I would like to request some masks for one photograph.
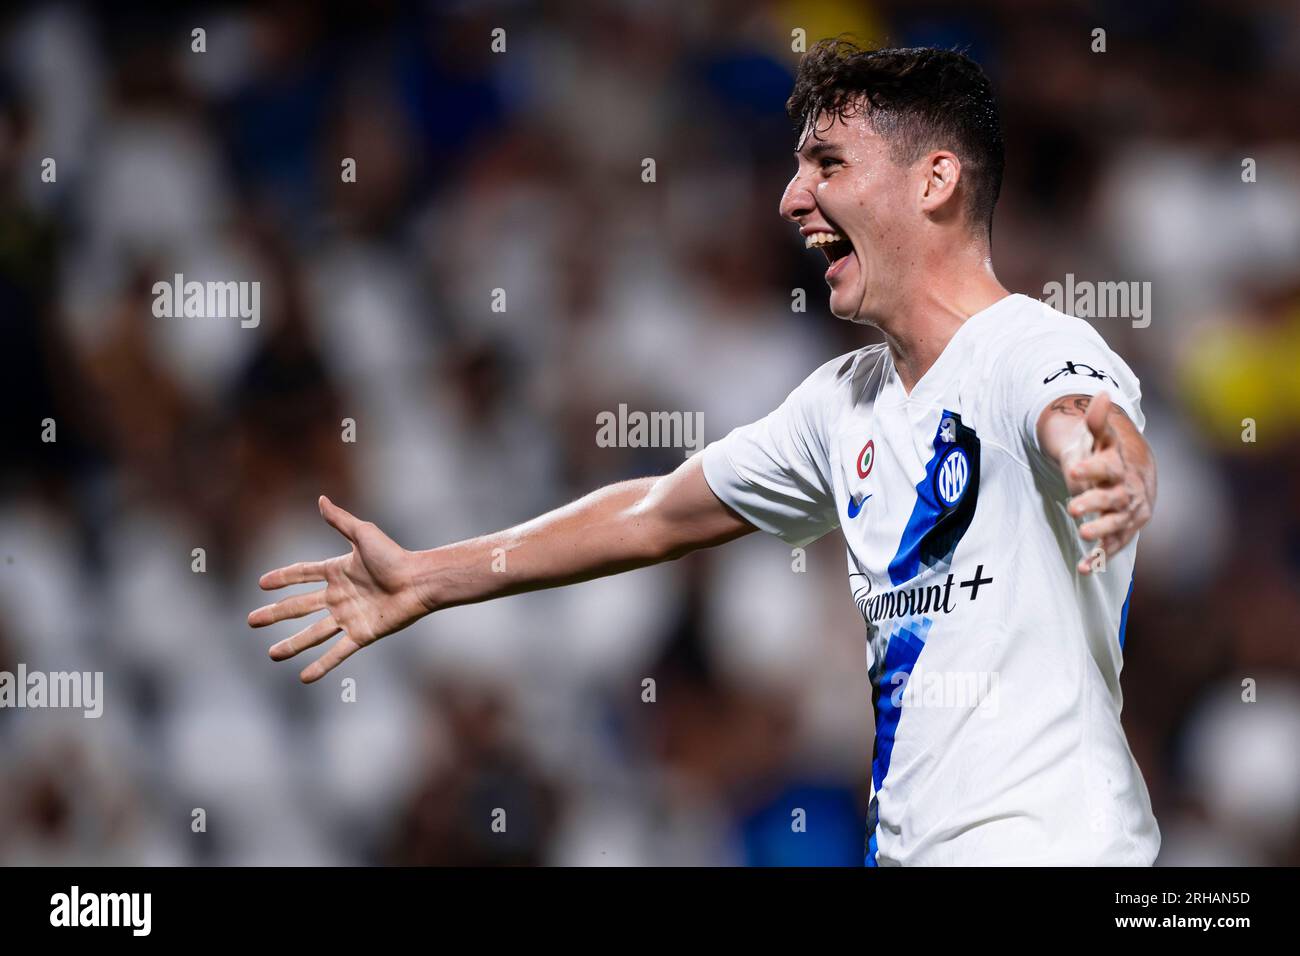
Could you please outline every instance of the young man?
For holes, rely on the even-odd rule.
[[[990,265],[991,220],[1004,164],[1000,125],[989,83],[977,65],[960,54],[930,49],[862,51],[843,41],[828,41],[804,56],[789,108],[802,133],[780,211],[827,260],[832,313],[881,328],[888,343],[838,357],[815,371],[772,414],[713,443],[669,475],[615,484],[510,530],[424,552],[410,552],[322,497],[320,512],[352,545],[351,554],[274,570],[260,579],[263,588],[324,581],[324,589],[285,598],[248,615],[257,627],[327,609],[329,615],[270,648],[272,659],[285,660],[342,632],[342,637],[300,675],[314,682],[360,648],[442,608],[594,578],[671,559],[761,529],[801,546],[840,526],[847,541],[850,586],[867,623],[876,728],[867,864],[1151,864],[1160,842],[1148,795],[1121,728],[1119,675],[1137,532],[1150,518],[1155,492],[1154,461],[1143,439],[1138,380],[1088,325],[1001,287]],[[495,549],[504,549],[506,571],[492,571]]]

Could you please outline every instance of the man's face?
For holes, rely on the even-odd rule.
[[[830,311],[839,318],[873,321],[889,308],[904,270],[914,265],[909,255],[922,219],[915,206],[910,169],[891,160],[888,145],[872,128],[864,112],[858,111],[843,121],[820,114],[804,133],[796,153],[798,169],[781,198],[780,215],[799,225],[806,247],[824,250],[830,265],[824,275],[830,287]]]

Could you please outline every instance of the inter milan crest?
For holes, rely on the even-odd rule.
[[[937,498],[947,507],[955,507],[960,501],[968,485],[970,473],[970,464],[965,452],[959,447],[953,447],[945,456],[937,469],[935,481]]]

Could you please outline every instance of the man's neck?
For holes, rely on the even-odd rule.
[[[956,332],[966,320],[1010,294],[996,278],[985,258],[978,268],[963,270],[955,274],[950,269],[935,269],[929,275],[944,276],[941,280],[927,282],[902,300],[889,316],[876,324],[885,334],[895,366],[907,394],[933,365]]]

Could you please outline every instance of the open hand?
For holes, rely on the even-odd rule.
[[[248,625],[260,627],[326,610],[329,614],[269,648],[270,657],[279,662],[325,642],[341,631],[343,636],[299,674],[303,683],[313,683],[364,646],[405,627],[427,613],[410,583],[411,553],[399,546],[373,523],[363,522],[322,496],[317,501],[323,518],[352,544],[351,553],[321,561],[300,562],[265,573],[258,582],[265,591],[295,584],[324,581],[325,588],[285,597],[248,614]]]

